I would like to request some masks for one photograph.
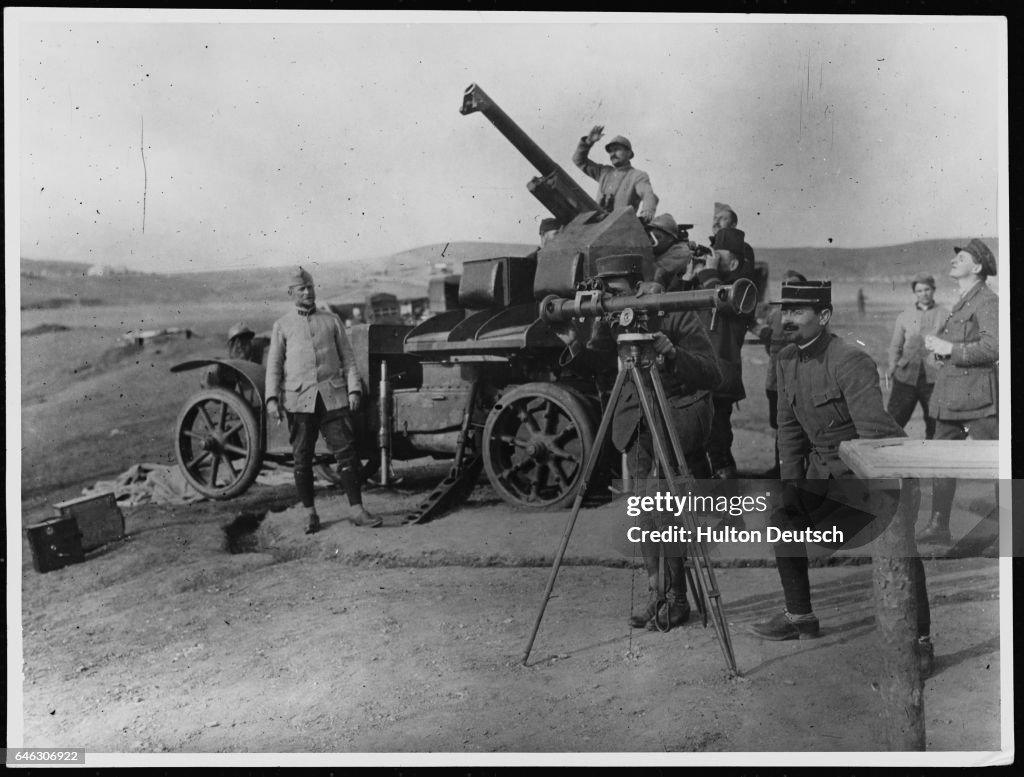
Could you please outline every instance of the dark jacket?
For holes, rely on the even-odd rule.
[[[662,321],[660,329],[676,347],[675,359],[661,361],[657,368],[669,403],[675,410],[683,410],[698,402],[709,402],[710,389],[721,381],[721,372],[706,328],[697,313],[690,311],[669,313]],[[580,375],[595,374],[601,384],[608,385],[615,369],[614,351],[616,331],[614,327],[608,333],[607,350],[593,354],[585,348],[583,341],[578,341],[564,352],[560,361],[563,366]],[[625,450],[642,416],[638,398],[633,382],[626,382],[612,421],[612,441],[619,450]]]
[[[929,404],[930,415],[939,420],[969,420],[998,414],[998,296],[983,282],[979,282],[954,305],[949,316],[936,332],[936,336],[954,343],[952,353],[948,358],[939,359],[936,382]]]
[[[782,480],[848,477],[852,472],[838,456],[839,442],[857,438],[874,439],[907,436],[905,432],[884,409],[876,364],[867,353],[824,331],[815,342],[801,351],[796,344],[786,345],[778,355],[778,444]]]
[[[746,397],[742,379],[742,363],[741,352],[752,317],[720,311],[702,310],[698,312],[708,329],[713,348],[718,358],[723,380],[713,390],[714,396],[739,401]],[[755,282],[753,262],[744,261],[740,267],[733,271],[723,271],[712,269],[701,270],[691,281],[683,281],[681,274],[669,286],[669,291],[714,288],[718,286],[731,284],[741,278]]]

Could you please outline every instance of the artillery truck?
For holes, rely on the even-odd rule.
[[[564,346],[548,323],[560,316],[614,315],[626,307],[622,302],[603,304],[594,261],[609,254],[640,255],[645,278],[654,276],[652,240],[631,206],[605,211],[474,83],[464,93],[461,114],[482,113],[539,172],[526,186],[560,224],[557,233],[531,254],[466,261],[459,276],[430,283],[430,308],[436,314],[417,325],[375,324],[353,326],[349,331],[365,390],[358,447],[369,471],[378,466],[378,480],[387,483],[391,461],[431,456],[453,460],[448,476],[407,520],[427,521],[466,496],[484,471],[495,491],[509,503],[535,508],[559,508],[571,504],[580,486],[584,462],[592,450],[603,399],[594,382],[567,375],[558,362]],[[174,366],[176,372],[217,363],[234,374],[234,388],[208,388],[188,398],[178,417],[174,437],[176,459],[188,482],[210,498],[230,498],[247,490],[265,464],[289,466],[292,456],[283,428],[269,423],[264,410],[265,369],[261,365],[225,359],[199,359]],[[750,284],[673,295],[643,297],[645,310],[715,308],[752,310],[757,290]],[[329,454],[318,449],[318,461],[326,478],[335,479]]]

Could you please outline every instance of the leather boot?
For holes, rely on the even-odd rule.
[[[690,607],[687,599],[684,560],[678,556],[670,556],[665,559],[668,575],[669,584],[665,602],[661,607],[654,619],[648,622],[647,629],[652,630],[666,631],[686,623],[690,614]]]
[[[951,544],[951,537],[948,526],[949,520],[949,516],[937,511],[932,513],[932,515],[928,523],[922,531],[916,537],[917,541],[925,543],[947,545]]]
[[[659,558],[655,549],[645,544],[643,548],[645,569],[648,581],[648,599],[645,609],[631,615],[629,620],[631,628],[644,628],[652,622],[658,611],[659,605]]]
[[[647,604],[643,610],[631,615],[629,621],[630,627],[639,629],[647,627],[653,620],[658,611],[658,598],[657,591],[652,589],[649,593]]]
[[[690,615],[690,608],[685,591],[679,592],[669,592],[666,601],[659,610],[655,618],[648,623],[646,629],[651,630],[668,631],[687,622]]]

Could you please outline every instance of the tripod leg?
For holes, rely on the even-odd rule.
[[[572,510],[562,536],[559,549],[556,555],[540,607],[527,645],[522,660],[523,666],[527,663],[548,602],[551,596],[557,575],[592,476],[602,451],[605,438],[610,429],[612,418],[627,376],[626,371],[619,371],[605,410],[602,416],[593,447],[585,463],[578,492],[575,498]]]
[[[690,485],[694,482],[686,466],[677,432],[670,421],[668,399],[656,368],[647,367],[646,371],[664,423],[664,430],[654,425],[654,410],[651,405],[650,399],[640,387],[646,388],[638,367],[634,365],[631,369],[642,409],[651,426],[652,438],[656,454],[662,463],[671,492],[676,492],[676,484],[662,431],[666,431],[671,442],[673,451],[678,463],[678,470]],[[684,511],[685,528],[690,532],[691,544],[696,550],[694,561],[694,574],[699,579],[707,609],[712,615],[712,619],[728,668],[734,673],[738,673],[727,622],[720,601],[721,597],[704,543],[698,540],[696,521],[690,511]]]

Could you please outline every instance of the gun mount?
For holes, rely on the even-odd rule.
[[[504,256],[465,261],[460,274],[431,284],[432,317],[414,326],[373,323],[349,330],[360,374],[371,399],[362,410],[361,458],[372,462],[381,457],[381,476],[388,478],[387,458],[402,460],[427,456],[455,460],[449,475],[408,521],[425,521],[468,495],[482,467],[494,489],[506,501],[534,509],[570,506],[581,486],[584,462],[595,445],[595,434],[602,410],[602,395],[596,383],[570,373],[558,361],[564,345],[548,323],[572,316],[618,315],[620,324],[626,310],[633,310],[641,320],[650,311],[725,307],[746,310],[752,286],[735,285],[711,291],[667,293],[617,299],[585,289],[600,289],[595,260],[613,254],[639,255],[643,278],[654,278],[653,242],[631,206],[604,212],[476,83],[464,91],[460,113],[482,113],[540,174],[527,187],[559,222],[559,229],[540,248],[524,256]],[[218,498],[237,495],[250,485],[259,467],[240,456],[241,444],[227,446],[224,466],[211,466],[212,457],[193,440],[212,436],[205,407],[214,400],[202,397],[183,418],[175,440],[184,453],[178,458],[188,478],[204,494]],[[272,460],[274,441],[267,442],[263,403],[245,394],[230,402],[218,394],[217,406],[249,420],[246,433],[254,458]],[[614,477],[612,455],[604,475]]]

